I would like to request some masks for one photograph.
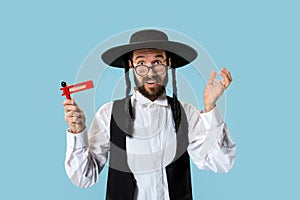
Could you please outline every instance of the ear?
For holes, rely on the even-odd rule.
[[[129,58],[128,63],[128,65],[131,70],[133,67],[131,60]]]
[[[168,69],[170,69],[172,65],[172,61],[171,57],[168,58],[168,62],[169,66],[168,64]]]

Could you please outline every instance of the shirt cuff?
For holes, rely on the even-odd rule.
[[[83,148],[89,145],[88,144],[87,130],[86,129],[81,132],[76,134],[72,133],[67,130],[66,133],[67,131],[67,148]]]
[[[214,129],[220,126],[223,122],[224,121],[222,116],[218,109],[215,106],[215,108],[208,112],[201,111],[200,114],[202,120],[204,125],[205,129],[208,130]]]

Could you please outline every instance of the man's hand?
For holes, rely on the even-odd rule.
[[[220,76],[223,78],[222,81],[216,79],[216,71],[213,71],[211,74],[205,89],[204,92],[204,108],[205,112],[208,112],[214,108],[216,103],[219,98],[227,88],[228,88],[232,81],[232,78],[230,73],[227,69],[223,68],[222,69],[221,73],[220,71]]]
[[[74,99],[68,100],[68,99],[64,101],[63,104],[65,108],[65,119],[69,126],[70,126],[69,131],[75,134],[78,133],[82,132],[86,127],[85,120],[85,116],[83,112],[77,104],[75,103]]]

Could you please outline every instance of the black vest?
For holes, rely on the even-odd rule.
[[[110,129],[110,153],[108,177],[106,200],[133,200],[136,187],[136,181],[133,174],[130,170],[127,162],[126,143],[126,139],[127,135],[124,131],[124,122],[126,118],[125,105],[125,99],[114,101],[112,111]],[[176,134],[177,144],[176,154],[174,159],[166,168],[170,200],[192,200],[192,193],[190,169],[190,160],[187,152],[188,140],[188,124],[186,115],[181,105],[181,120],[179,130]],[[172,107],[172,98],[168,97],[168,102]]]

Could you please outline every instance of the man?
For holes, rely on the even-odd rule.
[[[102,54],[103,61],[110,66],[124,68],[127,88],[126,89],[126,98],[108,103],[102,106],[95,115],[89,131],[86,127],[84,113],[73,99],[64,101],[65,113],[65,118],[70,127],[67,131],[67,148],[65,166],[67,174],[74,184],[80,187],[88,187],[97,182],[98,176],[108,159],[110,153],[106,200],[130,200],[134,199],[141,200],[192,200],[192,193],[190,169],[190,158],[199,169],[207,169],[217,172],[227,172],[232,168],[235,158],[235,145],[231,138],[223,120],[216,107],[216,101],[229,86],[232,81],[232,77],[227,69],[223,68],[220,74],[222,80],[216,80],[216,72],[212,72],[204,92],[204,111],[198,111],[192,105],[178,101],[177,96],[175,69],[191,62],[196,58],[197,53],[192,47],[178,42],[170,41],[165,33],[157,30],[143,30],[135,33],[131,36],[129,44],[113,47]],[[168,70],[172,70],[173,92],[173,97],[167,97],[165,87],[168,81]],[[129,73],[131,69],[136,87],[131,95]]]

